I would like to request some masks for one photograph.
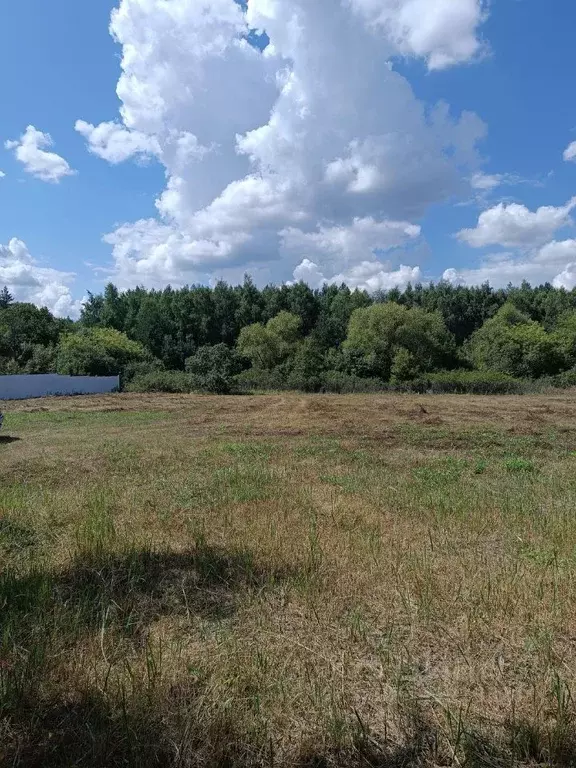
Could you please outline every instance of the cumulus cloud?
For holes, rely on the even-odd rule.
[[[463,269],[450,268],[444,271],[442,279],[454,285],[479,285],[487,282],[495,288],[506,287],[509,283],[518,284],[525,280],[536,285],[548,282],[558,287],[569,287],[569,276],[576,261],[576,239],[570,239],[562,241],[553,241],[531,251],[518,252],[514,251],[487,255],[478,267]]]
[[[23,135],[17,140],[12,140],[5,142],[5,147],[14,151],[16,157],[24,166],[26,172],[46,182],[57,183],[64,177],[76,174],[64,158],[53,152],[46,150],[53,145],[51,136],[36,129],[33,125],[29,125]]]
[[[388,269],[379,260],[364,261],[338,274],[328,277],[323,273],[319,265],[305,258],[296,268],[293,275],[296,281],[302,280],[312,287],[318,288],[325,284],[333,284],[340,285],[344,283],[351,287],[372,292],[396,288],[405,289],[408,284],[415,284],[423,282],[423,276],[419,267],[412,267],[401,265],[396,269]]]
[[[564,160],[568,162],[572,161],[576,161],[576,140],[567,147],[563,154]]]
[[[443,69],[469,60],[479,52],[481,45],[477,36],[477,29],[485,14],[481,0],[437,0],[433,3],[427,0],[356,0],[350,0],[351,4],[366,15],[372,24],[393,40],[403,54],[421,57],[427,60],[429,69]]]
[[[419,282],[422,278],[420,269],[403,266],[395,269],[390,266],[390,262],[384,263],[378,258],[378,254],[404,245],[417,239],[421,228],[408,222],[378,221],[368,217],[355,219],[350,226],[342,227],[320,227],[316,232],[307,232],[294,228],[282,231],[282,253],[293,254],[295,258],[306,257],[294,268],[293,275],[294,280],[303,280],[313,287],[319,287],[325,283],[346,284],[371,291],[398,286],[402,288],[409,282]]]
[[[576,286],[576,261],[571,263],[567,264],[563,271],[556,276],[553,281],[554,288],[563,288],[567,290],[573,290]]]
[[[116,122],[105,122],[95,126],[82,120],[77,120],[74,129],[87,140],[89,151],[113,164],[122,162],[136,155],[149,156],[158,154],[159,148],[156,139],[138,131],[131,131]]]
[[[5,172],[4,172],[0,170],[0,178],[5,178],[6,175]]]
[[[396,55],[420,57],[434,70],[471,59],[479,50],[478,30],[484,16],[478,0],[440,0],[433,13],[425,0],[250,0],[244,8],[234,0],[213,0],[207,5],[191,0],[122,0],[112,16],[111,32],[122,48],[122,72],[117,88],[121,121],[97,124],[76,123],[90,150],[111,162],[154,155],[166,168],[167,183],[157,200],[158,218],[125,224],[109,235],[115,261],[114,279],[125,286],[137,282],[178,284],[239,268],[257,272],[264,263],[273,265],[273,279],[287,279],[306,257],[332,277],[355,266],[330,251],[330,238],[359,243],[361,221],[371,222],[355,256],[355,265],[372,261],[374,249],[385,249],[395,222],[416,222],[430,205],[466,188],[465,179],[478,170],[477,142],[485,136],[485,124],[471,112],[455,116],[443,103],[430,110],[416,99],[408,82],[390,65]],[[268,45],[263,51],[253,44],[253,29],[267,34]],[[290,247],[299,239],[306,252]]]
[[[541,245],[551,238],[558,230],[573,223],[569,213],[576,207],[576,197],[561,207],[543,206],[532,212],[526,206],[515,203],[501,203],[481,213],[476,228],[462,230],[457,234],[460,240],[475,248],[498,245],[508,248],[530,248]]]
[[[82,302],[73,299],[70,287],[74,281],[75,275],[39,265],[32,257],[25,243],[17,238],[13,238],[5,245],[0,244],[0,286],[6,285],[16,300],[33,303],[40,307],[45,306],[57,316],[66,317],[77,317],[80,313]]]

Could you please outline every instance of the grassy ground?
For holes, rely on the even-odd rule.
[[[299,766],[354,766],[453,765],[458,766],[575,765],[576,759],[576,394],[535,397],[270,396],[230,398],[122,395],[10,403],[0,446],[0,766]]]

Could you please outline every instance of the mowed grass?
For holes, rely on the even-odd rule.
[[[122,395],[9,403],[0,448],[0,766],[317,766],[465,766],[576,765],[576,394],[546,397],[271,396],[234,398]]]

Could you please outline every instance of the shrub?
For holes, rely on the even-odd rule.
[[[242,362],[236,351],[222,343],[217,345],[200,347],[195,354],[186,360],[186,371],[192,375],[196,389],[217,394],[230,394],[234,387],[234,376],[242,370]]]
[[[124,368],[122,379],[122,383],[123,387],[128,384],[137,377],[141,377],[148,374],[152,374],[164,371],[164,368],[162,362],[152,357],[150,360],[128,363]]]
[[[321,381],[321,388],[325,392],[341,394],[354,393],[372,393],[384,391],[389,388],[382,380],[375,378],[362,378],[353,374],[349,374],[338,371],[330,370],[322,374]]]
[[[282,369],[277,368],[270,370],[252,368],[241,373],[234,377],[234,381],[237,391],[245,392],[262,391],[281,391],[290,389],[286,374]]]
[[[521,394],[526,391],[526,382],[501,373],[490,371],[475,371],[457,370],[429,374],[426,378],[428,385],[425,389],[433,393],[476,394],[482,395]]]
[[[67,375],[79,375],[98,376],[117,375],[123,372],[125,367],[130,364],[147,360],[150,356],[141,344],[130,339],[124,334],[116,330],[108,328],[89,328],[77,333],[64,335],[59,343],[57,353],[57,373]]]
[[[149,393],[191,393],[194,389],[194,382],[192,376],[180,371],[155,371],[137,375],[126,385],[126,391],[130,392]]]
[[[509,303],[503,306],[494,317],[488,320],[471,338],[469,347],[472,361],[478,369],[496,371],[521,378],[538,378],[545,375],[554,375],[566,367],[566,358],[562,346],[552,334],[547,333],[543,326],[523,314],[515,307]]]
[[[559,374],[553,378],[551,382],[552,386],[562,389],[566,389],[576,387],[576,369],[572,369]]]

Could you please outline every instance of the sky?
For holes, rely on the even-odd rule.
[[[335,282],[373,291],[411,283],[445,280],[455,284],[551,283],[569,289],[576,287],[576,96],[574,87],[576,6],[572,0],[389,0],[101,0],[97,2],[13,0],[0,7],[0,104],[0,279],[18,299],[46,306],[57,315],[77,317],[88,292],[100,292],[109,280],[124,289],[140,285],[155,288],[225,280],[238,284],[248,272],[258,285],[304,280],[313,287]]]

